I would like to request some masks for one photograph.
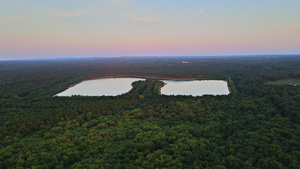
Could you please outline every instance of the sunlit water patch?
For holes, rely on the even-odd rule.
[[[115,96],[123,94],[129,92],[132,88],[131,84],[135,81],[146,80],[139,78],[104,78],[102,79],[86,80],[75,85],[54,96],[71,96],[75,95],[86,96]],[[226,81],[218,80],[204,80],[198,81],[200,80],[183,81],[175,80],[177,81],[171,80],[160,80],[167,84],[161,88],[161,94],[166,95],[190,95],[194,96],[211,95],[227,95],[230,93]]]
[[[129,92],[132,87],[131,85],[133,81],[143,80],[139,78],[105,78],[103,79],[87,80],[75,85],[75,86],[71,87],[64,91],[56,95],[57,96],[70,96],[74,95],[89,96],[104,96],[102,95],[109,96],[115,96],[123,94]]]
[[[163,80],[163,82],[167,84],[165,86],[161,88],[161,94],[166,95],[190,95],[194,96],[211,95],[227,95],[230,93],[228,87],[227,82],[222,80],[204,80],[198,81],[200,80],[186,81],[181,81]]]

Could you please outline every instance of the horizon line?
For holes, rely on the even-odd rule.
[[[256,54],[254,55],[214,55],[208,56],[210,55],[203,56],[199,56],[195,55],[187,56],[149,56],[117,56],[91,57],[68,57],[58,58],[60,57],[54,58],[46,58],[28,59],[9,59],[1,60],[0,58],[0,61],[50,61],[69,60],[87,60],[102,59],[106,59],[113,58],[111,59],[130,58],[225,58],[248,57],[258,57],[282,56],[300,56],[300,54]]]

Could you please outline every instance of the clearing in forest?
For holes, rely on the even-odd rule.
[[[282,80],[273,81],[269,81],[264,84],[271,85],[291,85],[296,86],[300,85],[300,79],[280,79]]]

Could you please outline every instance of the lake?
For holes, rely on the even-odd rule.
[[[131,90],[132,86],[131,87],[132,82],[140,80],[144,80],[143,79],[137,78],[105,78],[101,79],[87,80],[77,84],[75,86],[71,87],[64,91],[56,95],[57,96],[70,96],[74,95],[89,96],[115,96],[120,95],[126,93]]]
[[[141,78],[104,78],[102,79],[86,80],[75,85],[54,96],[70,96],[74,95],[89,96],[115,96],[123,94],[129,92],[132,88],[131,84],[135,81],[142,80],[146,80]],[[160,80],[167,84],[161,88],[161,94],[166,95],[190,95],[194,96],[211,95],[229,95],[229,90],[226,81],[218,80],[204,80],[198,81],[200,80],[183,81],[175,80],[177,81],[169,80]]]
[[[222,80],[203,80],[183,81],[162,80],[162,81],[167,84],[165,86],[161,88],[161,94],[166,95],[190,95],[194,96],[211,95],[227,95],[230,93],[227,84],[227,82]]]

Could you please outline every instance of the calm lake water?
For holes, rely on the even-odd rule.
[[[227,84],[227,82],[222,80],[205,80],[197,81],[199,80],[189,81],[179,81],[163,80],[164,83],[168,83],[163,87],[161,89],[161,94],[168,95],[190,95],[194,96],[211,95],[227,95],[230,93]]]
[[[104,96],[102,95],[109,96],[115,96],[120,95],[126,93],[131,90],[132,86],[131,87],[132,82],[140,80],[144,80],[143,79],[137,78],[103,78],[105,79],[100,79],[90,80],[84,81],[72,87],[71,87],[64,91],[56,95],[57,96],[70,96],[74,95],[91,96]]]
[[[140,80],[145,80],[140,78],[105,78],[103,79],[87,80],[75,85],[75,86],[71,87],[55,96],[70,96],[74,95],[89,96],[115,96],[123,94],[128,92],[131,90],[132,86],[131,87],[132,82]],[[183,81],[161,80],[165,83],[168,83],[163,87],[161,89],[161,94],[166,95],[184,95],[201,96],[206,94],[213,95],[229,95],[229,90],[227,86],[227,82],[220,80],[206,80],[200,81],[196,80],[192,81]]]

